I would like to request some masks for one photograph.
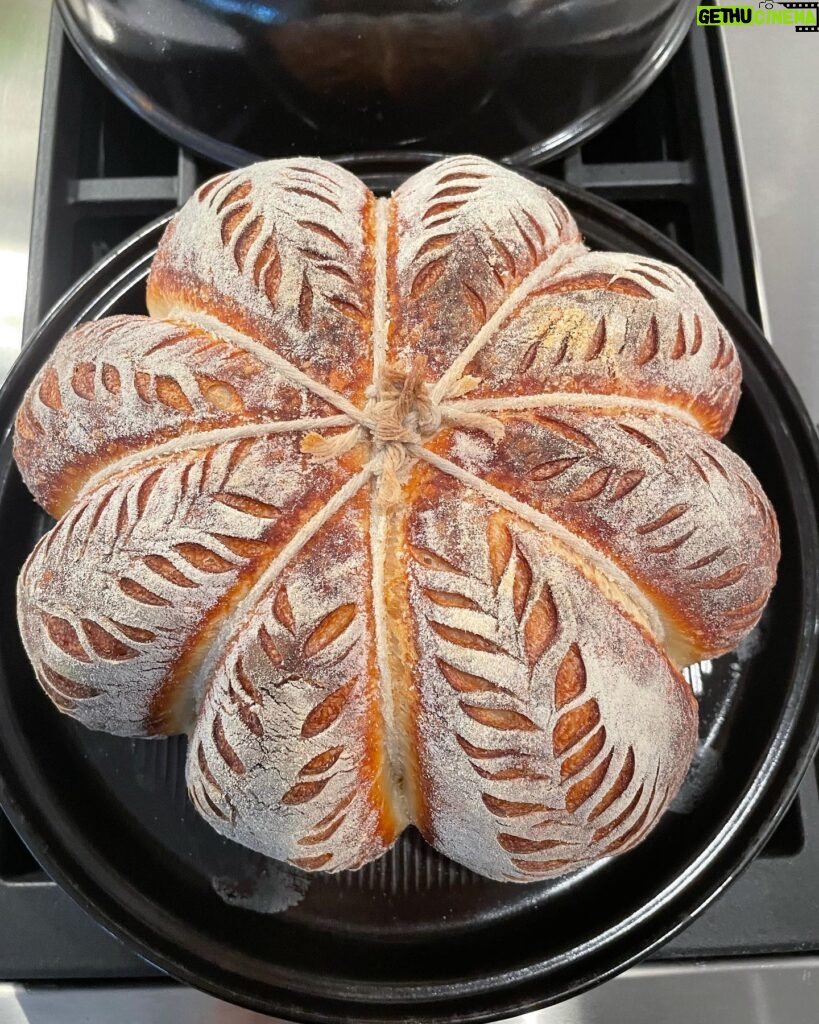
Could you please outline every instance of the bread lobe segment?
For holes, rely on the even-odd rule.
[[[498,413],[507,428],[503,443],[485,442],[477,457],[455,434],[441,435],[429,446],[457,465],[557,524],[553,532],[569,531],[579,545],[591,545],[606,577],[630,581],[624,591],[639,594],[663,626],[658,632],[675,664],[683,665],[730,650],[757,621],[774,582],[778,551],[778,532],[772,508],[744,462],[731,451],[678,418],[626,407],[622,411],[569,406]]]
[[[691,414],[704,430],[719,438],[725,434],[733,418],[739,396],[741,370],[732,340],[692,281],[678,269],[650,258],[615,253],[588,252],[572,260],[538,290],[531,291],[513,319],[509,318],[475,356],[466,370],[482,380],[473,398],[516,397],[554,390],[587,395],[619,395],[656,401]]]
[[[379,702],[379,684],[374,642],[367,489],[363,487],[321,526],[267,584],[237,622],[206,693],[192,736],[187,768],[188,786],[193,794],[208,794],[216,808],[205,815],[217,830],[261,852],[304,867],[319,866],[329,872],[354,867],[382,853],[406,824],[393,802]],[[198,753],[201,746],[210,777],[204,771]],[[290,614],[282,614],[284,593]]]
[[[280,370],[235,343],[191,325],[134,316],[119,316],[84,324],[65,335],[30,387],[17,416],[14,453],[28,484],[40,503],[56,517],[62,514],[94,474],[105,473],[114,462],[172,443],[182,445],[186,435],[259,426],[270,422],[329,416],[337,411],[307,389],[291,383]]]
[[[233,613],[242,594],[308,516],[315,513],[351,473],[345,466],[311,466],[293,439],[281,435],[184,452],[105,481],[81,501],[38,543],[25,565],[18,585],[18,618],[25,647],[46,689],[50,670],[60,673],[82,691],[69,710],[87,725],[130,736],[185,731],[195,710],[195,680],[220,623]],[[75,642],[48,625],[55,619],[69,623],[79,639]],[[97,628],[111,635],[108,650],[93,641]],[[240,499],[246,495],[254,499],[249,509]],[[116,653],[115,639],[127,654]],[[264,516],[256,503],[265,499]]]
[[[488,877],[520,881],[546,877],[582,866],[611,849],[626,849],[648,832],[685,775],[696,738],[696,705],[686,684],[647,631],[577,563],[540,531],[458,482],[428,467],[416,469],[405,538],[408,554],[407,599],[414,655],[412,674],[420,695],[416,734],[426,802],[421,828],[437,848]],[[471,607],[443,606],[430,600],[430,590],[468,597]],[[428,552],[440,559],[413,556],[412,551]]]
[[[147,293],[148,307],[153,316],[166,316],[171,309],[179,308],[217,317],[233,329],[250,336],[313,378],[354,400],[360,399],[370,374],[372,320],[372,250],[374,197],[358,179],[337,165],[306,159],[270,161],[232,172],[212,191],[205,184],[176,216],[163,237],[151,269]],[[246,250],[248,234],[254,224],[261,224]]]
[[[444,375],[504,304],[544,263],[551,265],[581,251],[579,232],[565,206],[552,194],[508,170],[479,157],[464,155],[440,162],[416,174],[397,190],[393,198],[395,253],[391,276],[391,312],[390,358],[399,362],[421,354],[428,358],[431,381]],[[440,202],[440,192],[459,186],[459,196]]]

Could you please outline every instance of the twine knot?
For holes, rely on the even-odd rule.
[[[442,418],[440,407],[433,403],[428,385],[425,380],[426,366],[426,357],[418,356],[407,370],[392,365],[385,367],[377,386],[368,388],[369,400],[365,409],[365,414],[371,423],[370,431],[377,445],[394,443],[409,444],[420,444],[440,429]]]
[[[439,431],[444,423],[480,430],[496,440],[503,436],[504,428],[498,420],[486,414],[461,410],[456,406],[435,402],[426,379],[427,359],[417,355],[408,368],[389,364],[384,368],[377,383],[367,389],[367,400],[360,423],[343,433],[327,438],[315,433],[306,434],[300,449],[321,461],[337,459],[370,436],[377,462],[375,471],[380,477],[378,501],[382,508],[388,509],[400,503],[402,486],[409,466],[417,456],[413,448],[421,445]],[[476,378],[464,375],[448,390],[446,398],[457,398],[476,387],[480,381]]]

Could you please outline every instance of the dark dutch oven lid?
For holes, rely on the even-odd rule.
[[[566,998],[637,961],[690,921],[733,880],[765,842],[786,808],[816,747],[819,691],[816,684],[819,541],[819,452],[808,416],[778,359],[755,325],[696,263],[651,228],[603,201],[556,182],[541,179],[568,203],[591,246],[646,254],[675,263],[695,279],[738,345],[745,373],[743,397],[728,442],[749,462],[774,504],[783,536],[779,580],[761,624],[736,652],[698,668],[703,687],[699,747],[683,790],[655,831],[638,849],[557,881],[520,886],[483,880],[431,851],[416,834],[406,834],[389,854],[357,873],[313,877],[259,857],[217,836],[187,804],[183,774],[185,739],[130,740],[88,731],[53,708],[33,678],[15,627],[15,581],[22,562],[49,522],[27,493],[11,458],[12,419],[26,387],[61,335],[79,321],[121,312],[144,312],[145,276],[167,218],[142,230],[86,275],[46,318],[12,370],[0,397],[0,534],[3,538],[0,605],[0,802],[45,869],[98,921],[167,972],[221,997],[286,1018],[313,1021],[472,1021],[502,1018]],[[369,184],[381,191],[392,189],[405,175],[363,159],[356,164]]]
[[[426,0],[161,0],[56,0],[68,35],[88,65],[122,101],[169,138],[220,163],[237,166],[276,155],[323,155],[419,141],[446,151],[475,151],[521,165],[554,158],[604,127],[644,92],[676,52],[693,18],[693,6],[685,0]]]

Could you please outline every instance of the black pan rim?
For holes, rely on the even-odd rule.
[[[768,751],[759,778],[752,780],[729,822],[680,877],[639,914],[595,943],[583,973],[551,989],[547,996],[537,991],[548,971],[565,971],[567,967],[543,964],[506,977],[495,976],[469,991],[455,991],[456,986],[380,986],[377,993],[347,992],[347,997],[311,997],[294,1004],[294,992],[272,987],[250,993],[233,974],[185,958],[185,948],[160,949],[136,916],[123,915],[123,906],[104,891],[62,845],[60,835],[49,834],[49,822],[37,822],[37,806],[4,749],[0,748],[0,799],[15,826],[50,873],[98,921],[163,969],[217,996],[257,1009],[304,1021],[336,1021],[340,1019],[391,1021],[404,1018],[407,1012],[423,1020],[485,1021],[534,1009],[578,993],[623,970],[669,939],[722,892],[750,861],[782,818],[819,741],[819,696],[810,687],[819,641],[816,627],[803,630],[804,642],[788,700],[783,707],[776,737]],[[666,238],[631,215],[586,192],[543,177],[529,175],[567,199],[570,206],[617,230],[635,233],[659,255],[691,273],[730,331],[751,337],[751,348],[743,354],[747,371],[766,373],[772,407],[780,415],[787,440],[800,459],[786,468],[807,502],[819,507],[819,441],[794,386],[757,327],[708,273]],[[1,416],[8,421],[39,362],[50,348],[50,333],[68,309],[82,308],[95,296],[100,275],[115,274],[105,290],[140,273],[169,215],[142,229],[83,277],[49,313],[13,369],[0,395]],[[805,515],[801,524],[803,551],[819,565],[819,530],[816,516]],[[807,609],[815,623],[819,597],[819,581],[807,578]],[[356,164],[376,159],[361,156],[344,162]],[[618,942],[625,947],[612,958],[612,946]],[[378,153],[376,164],[388,157]],[[405,153],[395,162],[407,163]],[[594,966],[603,957],[609,962]]]

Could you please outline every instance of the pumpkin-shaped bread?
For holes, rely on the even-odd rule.
[[[541,186],[483,159],[463,155],[429,166],[383,199],[338,165],[311,159],[276,160],[228,173],[204,184],[169,224],[152,265],[147,291],[148,316],[116,316],[82,325],[64,337],[31,386],[16,420],[15,458],[36,500],[59,521],[32,551],[19,580],[19,625],[37,677],[55,705],[90,727],[135,737],[188,733],[187,783],[193,804],[215,829],[239,843],[306,869],[354,869],[382,854],[411,823],[441,852],[490,878],[529,881],[565,872],[635,845],[653,828],[685,776],[695,747],[698,708],[679,667],[728,651],[756,624],[775,579],[779,533],[770,505],[745,463],[720,443],[737,405],[741,373],[733,343],[691,281],[676,268],[643,257],[588,251],[566,206]]]

